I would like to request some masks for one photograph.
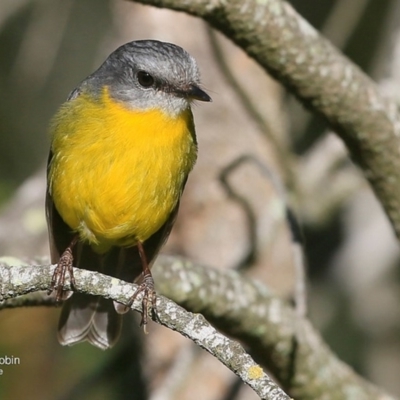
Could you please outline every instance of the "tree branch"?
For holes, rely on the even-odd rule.
[[[259,362],[270,369],[296,400],[317,398],[322,399],[353,398],[359,400],[392,400],[394,399],[367,382],[334,356],[307,320],[299,318],[291,307],[258,282],[245,278],[235,271],[220,271],[172,257],[160,256],[153,269],[158,291],[170,297],[192,311],[202,313],[219,329],[241,340]],[[216,331],[201,315],[189,313],[166,298],[157,296],[159,322],[189,338],[215,356],[255,390],[262,399],[289,399],[271,380],[243,349],[239,344],[228,339]],[[0,308],[16,306],[17,296],[40,290],[48,290],[54,266],[11,266],[0,262],[0,300],[7,300]],[[102,296],[126,304],[137,286],[94,272],[74,268],[77,291]],[[43,299],[35,293],[35,300],[28,304],[42,304]],[[140,299],[131,306],[137,311],[141,310]]]
[[[291,400],[283,391],[254,361],[238,342],[232,340],[217,332],[215,328],[209,324],[201,314],[192,314],[173,302],[161,296],[157,296],[157,322],[180,333],[214,356],[237,375],[257,393],[261,399],[272,400]],[[50,286],[52,273],[55,265],[37,266],[11,266],[2,262],[0,266],[0,301],[5,301],[0,308],[14,307],[18,305],[24,305],[24,301],[19,301],[18,296],[38,291],[47,290]],[[96,272],[74,268],[74,275],[76,283],[75,290],[86,294],[97,295],[114,300],[126,305],[137,288],[136,284],[130,284]],[[52,303],[45,300],[45,296],[38,296],[35,292],[35,298],[26,302],[31,305],[36,302],[36,304],[50,305]],[[136,300],[132,306],[134,310],[141,311],[141,298]],[[14,299],[10,303],[6,302],[10,299]],[[69,284],[64,288],[70,289]]]
[[[334,355],[308,321],[298,317],[294,309],[257,281],[245,278],[235,271],[222,271],[209,268],[187,261],[173,259],[165,256],[159,257],[154,270],[160,292],[187,308],[195,312],[201,312],[214,326],[245,343],[256,360],[273,372],[291,396],[297,400],[306,399],[353,399],[362,400],[373,399],[386,400],[393,399],[363,379]]]
[[[286,2],[282,0],[257,1],[253,0],[234,0],[230,1],[216,0],[136,0],[136,2],[183,11],[202,18],[219,30],[243,49],[272,75],[278,79],[308,107],[323,116],[343,139],[354,161],[360,165],[387,213],[398,237],[400,237],[400,119],[397,108],[397,104],[383,97],[374,82],[344,56],[329,42],[325,39]]]

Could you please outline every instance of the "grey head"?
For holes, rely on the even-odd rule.
[[[151,109],[158,108],[171,115],[177,115],[189,107],[193,100],[206,101],[212,100],[200,87],[200,76],[197,64],[193,57],[182,48],[173,44],[152,40],[141,40],[127,43],[113,52],[100,67],[97,71],[84,80],[76,90],[80,92],[89,89],[90,93],[97,95],[101,94],[106,85],[112,98],[133,109]],[[74,92],[70,97],[74,98]]]

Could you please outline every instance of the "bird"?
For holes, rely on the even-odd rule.
[[[75,283],[73,267],[97,271],[130,282],[139,282],[139,287],[130,300],[130,305],[138,295],[143,292],[141,324],[146,328],[148,320],[148,309],[155,310],[156,293],[151,268],[160,249],[168,237],[176,218],[181,197],[188,177],[197,159],[197,142],[191,105],[196,101],[210,102],[211,98],[201,86],[199,68],[194,58],[182,48],[174,44],[155,40],[138,40],[124,44],[111,53],[99,68],[80,83],[56,112],[49,125],[50,147],[47,170],[46,213],[49,237],[51,260],[56,266],[52,276],[50,292],[63,304],[58,329],[58,340],[63,345],[72,345],[85,341],[103,350],[110,348],[117,342],[121,332],[122,316],[130,308],[110,300],[62,289],[69,274],[72,290]]]

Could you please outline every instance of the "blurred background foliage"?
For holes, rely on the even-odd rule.
[[[329,130],[322,118],[311,115],[246,56],[221,36],[210,33],[202,22],[188,16],[117,0],[1,0],[0,12],[0,254],[30,259],[48,254],[44,215],[45,167],[48,150],[47,124],[50,118],[76,84],[94,70],[114,48],[130,40],[152,38],[173,42],[187,49],[199,61],[205,88],[213,97],[213,104],[195,107],[200,153],[198,164],[189,182],[178,221],[165,251],[182,254],[215,267],[230,268],[245,264],[245,272],[267,283],[282,295],[291,298],[296,278],[289,232],[283,217],[281,192],[253,164],[245,164],[228,175],[230,190],[241,196],[252,211],[253,218],[222,185],[218,176],[242,155],[249,155],[263,164],[285,183],[288,196],[303,229],[307,266],[310,318],[339,357],[373,382],[400,397],[400,321],[399,248],[386,218],[361,173],[351,163],[342,144]],[[124,337],[113,351],[103,353],[85,344],[70,348],[61,348],[56,341],[56,326],[59,309],[22,309],[2,311],[0,315],[0,355],[21,357],[21,365],[3,367],[4,373],[0,378],[0,399],[144,399],[151,392],[151,399],[165,399],[165,383],[176,368],[190,373],[171,399],[202,398],[256,398],[248,389],[238,385],[232,374],[177,335],[153,324],[149,336],[143,337],[135,319],[126,324]],[[400,7],[396,0],[291,0],[297,11],[332,41],[351,59],[375,79],[387,95],[399,97]],[[251,105],[246,107],[237,86],[243,89]],[[233,79],[227,79],[221,57],[229,67]],[[254,118],[254,112],[263,117],[263,130]]]

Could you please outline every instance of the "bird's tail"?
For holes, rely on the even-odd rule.
[[[87,295],[79,293],[76,293],[64,302],[60,318],[58,330],[58,340],[63,345],[73,345],[80,342],[87,341],[100,349],[105,350],[113,346],[117,341],[120,335],[122,323],[122,315],[117,314],[113,306],[113,302],[100,297]]]

